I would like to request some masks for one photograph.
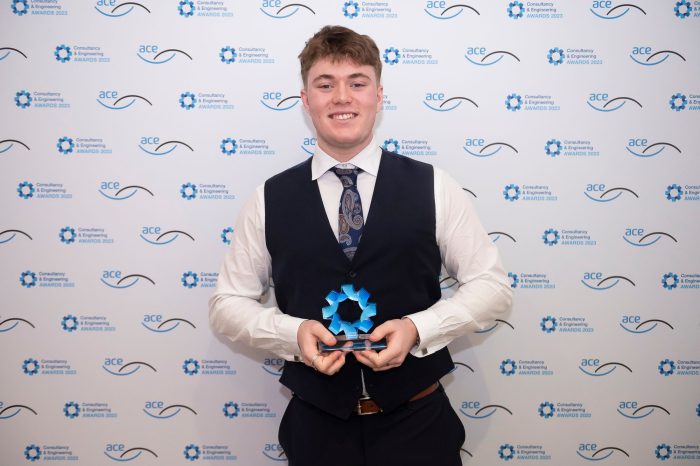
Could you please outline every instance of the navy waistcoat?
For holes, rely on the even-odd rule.
[[[279,308],[287,314],[306,319],[318,320],[328,326],[331,322],[322,319],[321,308],[327,305],[325,297],[332,290],[340,291],[340,286],[349,282],[358,290],[364,287],[371,295],[369,301],[377,304],[377,314],[373,319],[375,327],[387,320],[399,318],[428,308],[441,298],[439,279],[441,260],[436,238],[436,229],[433,167],[383,150],[371,204],[357,252],[351,263],[342,251],[327,219],[317,183],[311,179],[311,159],[274,176],[265,183],[265,231],[267,247],[271,256],[274,290]],[[343,368],[333,376],[324,375],[300,362],[286,362],[280,381],[302,399],[325,411],[342,418],[348,418],[362,391],[360,370],[365,367],[364,375],[367,391],[385,411],[391,411],[453,369],[454,365],[447,349],[443,349],[421,359],[408,354],[403,366],[386,371],[376,372],[363,366],[349,354]]]

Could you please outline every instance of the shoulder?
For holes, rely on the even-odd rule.
[[[264,185],[266,190],[271,187],[279,185],[282,186],[292,183],[297,183],[301,179],[311,180],[311,158],[306,160],[277,174],[266,180]]]
[[[392,152],[382,150],[382,163],[385,164],[392,169],[395,169],[432,175],[434,171],[434,167],[430,164],[420,161]]]

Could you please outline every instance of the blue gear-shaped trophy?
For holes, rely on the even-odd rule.
[[[663,275],[661,282],[664,289],[671,290],[677,288],[679,281],[678,275],[672,272],[670,272]]]
[[[515,112],[522,108],[522,97],[516,93],[512,93],[507,96],[505,103],[507,110]]]
[[[234,230],[233,227],[230,227],[230,226],[223,229],[221,234],[220,236],[222,240],[223,243],[229,245],[231,244],[231,239],[230,235],[232,234]]]
[[[28,0],[12,0],[11,9],[13,13],[19,16],[21,16],[27,14],[29,8],[28,4]]]
[[[674,361],[669,359],[665,359],[659,362],[658,369],[660,374],[666,377],[672,375],[675,371],[675,366],[676,366]]]
[[[229,156],[234,154],[237,152],[238,146],[236,139],[230,138],[226,138],[221,141],[220,148],[222,153]]]
[[[545,230],[542,236],[545,245],[552,246],[558,244],[560,237],[558,230],[550,228],[550,229]]]
[[[41,366],[37,360],[33,358],[28,358],[23,361],[22,368],[23,372],[27,375],[32,376],[37,374]]]
[[[501,374],[508,376],[514,375],[517,369],[517,365],[514,360],[508,358],[502,361],[499,367]]]
[[[687,98],[684,94],[680,93],[676,93],[671,96],[669,101],[669,105],[672,110],[679,112],[685,109],[687,105]]]
[[[54,52],[55,59],[61,63],[65,63],[71,60],[73,53],[70,47],[63,44],[57,46]]]
[[[520,189],[518,185],[513,184],[509,184],[504,188],[503,192],[504,198],[508,201],[512,202],[518,200],[520,197]]]
[[[194,15],[195,7],[194,2],[190,0],[181,0],[178,5],[178,9],[180,16],[186,17],[190,17]]]
[[[523,17],[524,11],[524,6],[522,2],[518,1],[514,1],[509,3],[507,10],[508,16],[513,19],[518,19]]]
[[[344,17],[351,19],[358,17],[360,9],[358,2],[351,0],[345,2],[342,9]]]
[[[219,56],[222,62],[226,64],[230,64],[235,62],[237,56],[236,49],[230,46],[226,46],[221,48]]]
[[[655,450],[655,454],[656,458],[662,461],[669,460],[673,452],[670,446],[664,443],[659,445],[658,445]]]
[[[194,461],[200,458],[200,448],[196,445],[192,444],[188,444],[185,448],[183,453],[185,458],[190,461]]]
[[[192,358],[185,360],[182,366],[183,371],[186,375],[191,376],[195,375],[199,373],[200,363],[196,360]]]
[[[180,193],[182,198],[189,201],[195,199],[197,195],[197,188],[192,182],[188,182],[181,185]]]
[[[675,16],[681,19],[684,19],[690,16],[692,8],[690,2],[686,0],[682,0],[675,3],[674,10]]]
[[[24,450],[24,455],[26,460],[33,462],[39,460],[42,454],[40,447],[34,444],[32,444],[27,446]]]
[[[547,316],[542,319],[540,325],[542,331],[548,334],[553,333],[556,329],[558,324],[557,319],[551,316]]]
[[[29,92],[25,90],[17,91],[14,99],[17,106],[23,109],[30,107],[32,100],[33,100]]]
[[[78,319],[74,316],[70,314],[64,316],[61,321],[61,325],[62,329],[70,333],[76,331],[78,327]]]
[[[376,314],[376,304],[369,302],[370,294],[366,289],[355,290],[352,284],[343,284],[340,292],[333,290],[325,298],[329,306],[322,307],[322,315],[324,320],[332,320],[328,328],[335,336],[343,332],[349,340],[353,340],[358,338],[358,331],[367,332],[374,326],[372,319]],[[338,312],[340,303],[349,299],[357,303],[360,308],[361,312],[360,318],[353,322],[346,321],[342,319]]]
[[[197,287],[199,280],[197,273],[191,271],[182,274],[181,282],[184,287],[188,288],[192,288]]]
[[[553,417],[556,410],[553,404],[554,403],[548,402],[550,401],[545,401],[539,405],[538,410],[539,415],[543,418],[546,419]]]
[[[184,110],[189,110],[194,108],[196,104],[197,100],[195,96],[192,92],[187,91],[183,93],[182,92],[179,101],[180,107],[186,109]]]
[[[35,286],[37,281],[35,272],[30,271],[26,271],[21,273],[20,278],[20,282],[23,287],[27,288],[31,288]]]
[[[27,181],[19,183],[17,190],[19,197],[26,199],[32,198],[35,191],[33,184]]]
[[[499,447],[498,452],[499,457],[503,460],[508,461],[513,459],[515,454],[515,450],[513,446],[509,444],[504,444]]]
[[[390,47],[384,50],[383,57],[383,61],[387,64],[392,66],[398,64],[401,57],[401,55],[398,49],[394,47]]]
[[[555,66],[561,65],[564,62],[565,56],[563,49],[556,47],[548,50],[547,58],[549,63]]]
[[[235,418],[239,415],[240,409],[237,403],[233,402],[234,401],[230,401],[226,403],[225,402],[223,409],[224,416],[231,419]]]
[[[73,419],[78,417],[80,413],[80,408],[78,404],[75,402],[71,401],[67,403],[65,403],[63,410],[65,417],[70,418],[68,419]]]

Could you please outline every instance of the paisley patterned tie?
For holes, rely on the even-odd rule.
[[[340,200],[339,211],[339,244],[350,261],[354,256],[361,238],[364,222],[363,214],[360,196],[356,186],[357,182],[357,176],[362,170],[357,168],[351,169],[347,169],[336,167],[331,169],[338,177],[342,183],[343,189]]]

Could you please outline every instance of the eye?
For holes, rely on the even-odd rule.
[[[327,83],[322,83],[317,85],[317,88],[320,89],[324,90],[331,89],[331,84]]]
[[[351,86],[353,88],[359,88],[366,87],[367,85],[366,83],[362,82],[355,82],[357,83],[352,83]]]

